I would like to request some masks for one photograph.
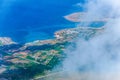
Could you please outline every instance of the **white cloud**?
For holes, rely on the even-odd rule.
[[[106,24],[104,33],[97,36],[88,41],[82,40],[78,40],[77,45],[77,47],[75,51],[71,52],[68,51],[68,56],[64,62],[64,69],[67,70],[68,73],[71,74],[69,78],[70,78],[69,80],[105,80],[119,80],[120,78],[120,41],[120,0],[88,0],[88,1],[85,5],[85,9],[87,12],[87,14],[83,17],[88,20],[89,19],[102,18],[106,16],[110,18],[111,18]],[[75,78],[77,77],[73,74],[76,73],[77,73],[77,75],[78,79]],[[84,69],[84,71],[79,71],[80,69]],[[81,74],[82,72],[82,76]],[[84,79],[81,79],[82,78]]]

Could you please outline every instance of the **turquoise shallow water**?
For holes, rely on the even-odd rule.
[[[65,26],[68,25],[75,25],[75,24],[68,21],[63,18],[63,16],[68,14],[72,12],[81,10],[81,9],[74,6],[75,4],[79,2],[84,2],[81,0],[14,0],[16,1],[10,0],[1,0],[0,4],[4,6],[0,6],[1,11],[0,12],[0,36],[5,36],[10,37],[16,41],[19,42],[26,42],[33,41],[37,39],[43,39],[52,38],[54,32],[60,29],[68,28],[69,27],[74,27],[72,26]]]
[[[74,4],[80,3],[84,3],[84,0],[14,0],[1,0],[0,3],[0,36],[5,36],[10,37],[14,40],[21,43],[28,42],[29,42],[40,39],[41,40],[47,39],[54,38],[54,32],[61,29],[75,27],[77,23],[73,23],[66,20],[62,17],[70,13],[78,11],[82,11],[82,8],[74,6],[76,5]],[[94,27],[95,27],[96,24],[90,24]],[[100,25],[102,24],[98,24],[96,25]]]

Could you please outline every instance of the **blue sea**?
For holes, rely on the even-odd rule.
[[[3,36],[10,37],[15,41],[21,43],[30,42],[36,40],[41,40],[54,38],[54,32],[58,30],[68,28],[75,27],[77,23],[73,23],[66,20],[62,17],[73,12],[82,11],[82,8],[75,6],[75,4],[80,3],[84,3],[84,1],[82,0],[1,0],[0,3],[0,36]]]

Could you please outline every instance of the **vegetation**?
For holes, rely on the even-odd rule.
[[[52,41],[50,44],[47,40],[47,43],[43,42],[43,45],[42,43],[38,41],[36,45],[36,43],[33,43],[29,45],[25,45],[15,44],[0,46],[0,52],[2,57],[0,59],[2,60],[0,60],[2,67],[1,69],[5,69],[5,71],[0,74],[0,77],[12,80],[29,80],[39,76],[44,75],[48,70],[48,72],[50,71],[59,64],[63,61],[66,56],[64,52],[65,48],[70,44],[75,47],[76,44],[68,40],[73,40],[76,35],[76,34],[64,34],[67,32],[63,31],[65,33],[59,33],[65,38],[61,39],[52,40]],[[81,34],[79,35],[76,36],[78,36],[85,39],[89,39],[89,37],[93,37],[96,32],[97,31],[92,30],[88,30],[88,32],[83,30],[84,31],[80,31]],[[72,32],[74,32],[77,30],[75,29],[72,30],[76,30]],[[1,43],[0,41],[0,45],[2,45]],[[84,34],[85,33],[87,34]]]

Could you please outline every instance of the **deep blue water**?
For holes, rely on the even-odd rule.
[[[0,0],[0,36],[2,36],[11,37],[14,41],[22,43],[26,42],[30,42],[36,40],[40,40],[53,38],[54,36],[54,32],[61,29],[75,27],[75,25],[78,23],[73,23],[66,20],[62,17],[73,12],[80,11],[82,11],[82,8],[75,6],[75,4],[80,3],[84,3],[84,0]],[[100,24],[96,23],[94,24],[90,24],[94,27],[97,25],[102,25]]]
[[[16,41],[19,42],[26,42],[33,41],[37,39],[45,39],[52,38],[54,32],[60,29],[62,29],[70,27],[74,27],[75,25],[75,23],[72,23],[64,19],[63,16],[68,14],[72,12],[81,10],[81,9],[74,6],[75,4],[79,2],[84,2],[81,0],[14,0],[1,0],[0,5],[1,5],[0,8],[1,9],[0,14],[0,36],[6,36],[10,37]],[[71,26],[68,26],[69,25]]]

